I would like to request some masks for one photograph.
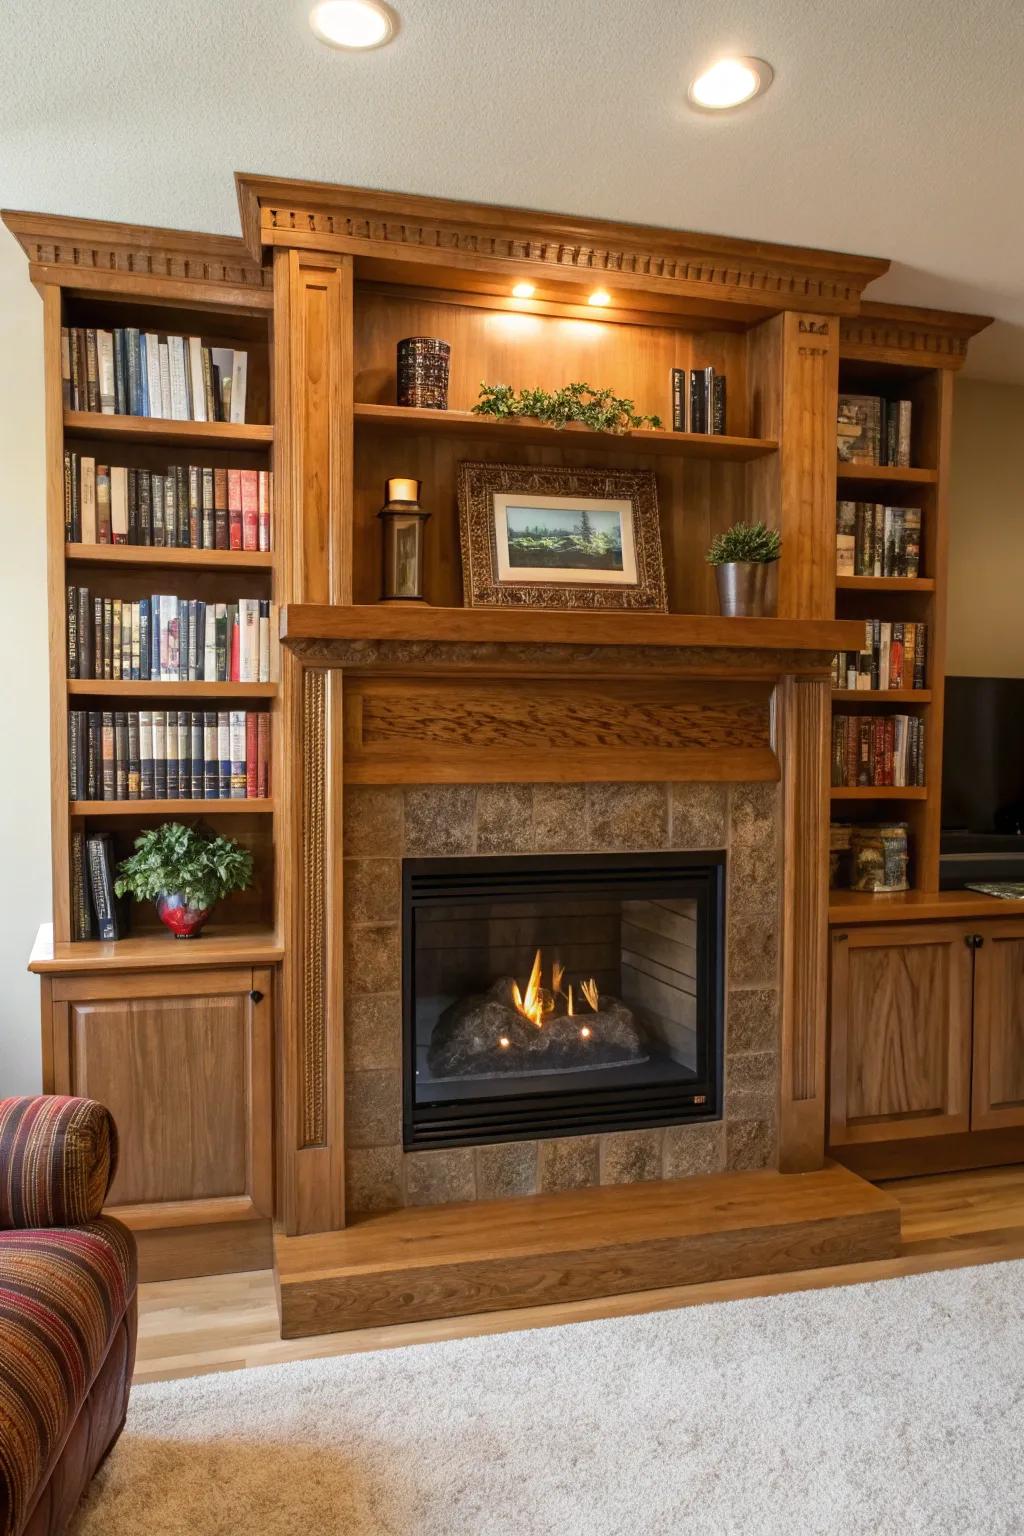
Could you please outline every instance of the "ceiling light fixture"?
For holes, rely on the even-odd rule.
[[[768,88],[773,78],[773,69],[765,61],[751,57],[726,57],[718,60],[694,79],[689,87],[688,96],[691,105],[703,110],[714,111],[726,110],[744,104]]]
[[[516,282],[512,289],[512,295],[517,298],[522,299],[528,299],[534,296],[535,290],[535,286],[530,282],[526,281]]]
[[[611,296],[606,289],[597,289],[588,296],[588,303],[593,306],[603,307],[611,304]]]
[[[347,49],[370,49],[383,45],[391,39],[394,29],[393,19],[386,7],[375,0],[321,0],[310,11],[309,22],[315,35],[323,42],[333,47]]]

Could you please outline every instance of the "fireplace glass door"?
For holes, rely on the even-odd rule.
[[[403,982],[404,988],[405,1144],[410,1148],[571,1134],[719,1117],[724,853],[609,855],[413,860],[404,861]]]

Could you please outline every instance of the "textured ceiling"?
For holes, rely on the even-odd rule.
[[[396,0],[401,26],[393,45],[361,56],[326,50],[308,30],[306,0],[2,0],[0,7],[0,201],[4,206],[238,233],[232,173],[236,169],[526,206],[889,256],[895,265],[870,296],[994,314],[1000,323],[973,343],[969,372],[1024,382],[1024,4],[1018,0],[700,0]],[[708,117],[686,108],[685,85],[701,64],[722,50],[763,55],[777,71],[768,95],[734,116]]]

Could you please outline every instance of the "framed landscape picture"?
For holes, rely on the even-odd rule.
[[[459,465],[458,491],[465,600],[467,606],[518,606],[559,608],[665,609],[665,592],[654,472],[470,463]]]

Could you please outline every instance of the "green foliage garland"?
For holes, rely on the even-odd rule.
[[[597,431],[620,434],[632,428],[660,428],[662,424],[660,417],[638,415],[633,400],[618,397],[609,389],[596,389],[584,382],[575,382],[551,393],[538,387],[517,392],[510,386],[481,384],[480,401],[472,408],[474,413],[504,419],[530,417],[558,429],[574,421]]]
[[[114,889],[119,897],[128,892],[138,900],[154,899],[161,894],[181,894],[191,908],[208,908],[233,891],[245,889],[252,881],[253,857],[234,840],[171,821],[142,834],[135,842],[135,853],[120,863]]]
[[[715,566],[730,563],[758,563],[769,564],[779,559],[781,552],[781,536],[776,530],[768,528],[763,522],[752,524],[740,522],[716,536],[705,557],[708,563]]]

